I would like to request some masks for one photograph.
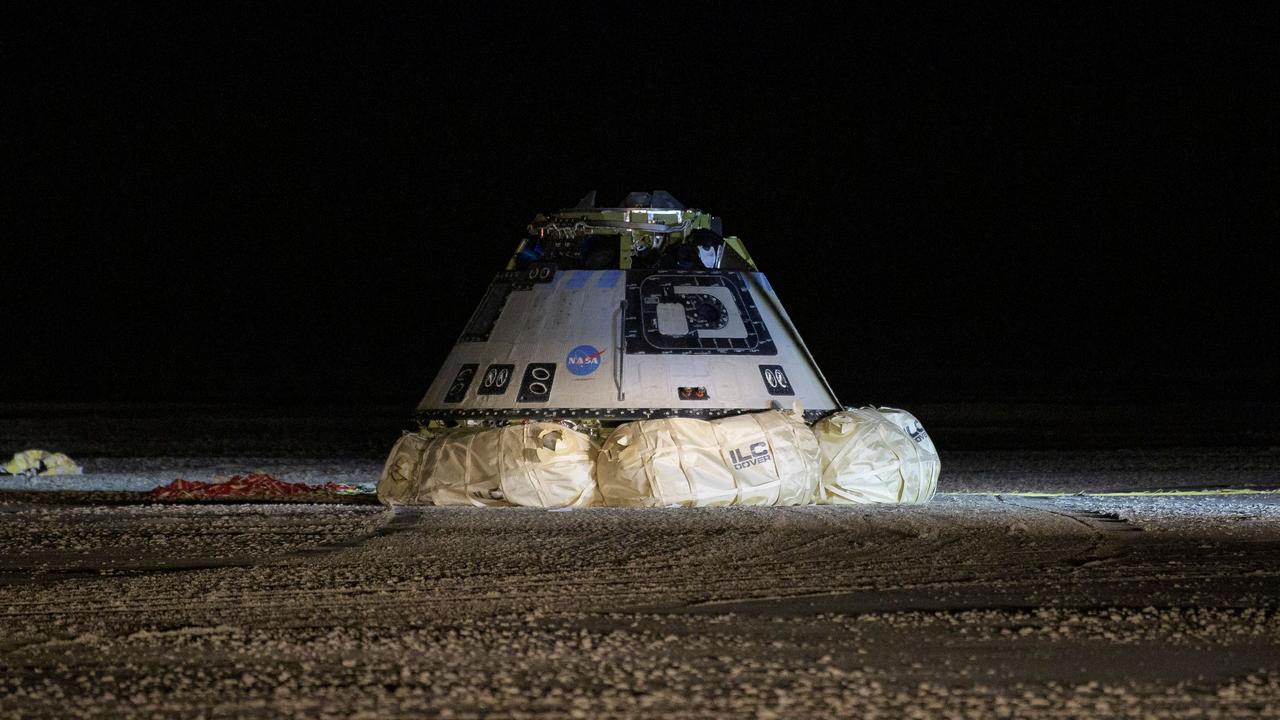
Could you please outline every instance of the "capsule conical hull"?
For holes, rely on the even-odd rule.
[[[536,264],[496,276],[418,408],[419,420],[484,418],[591,417],[618,421],[671,416],[714,417],[800,403],[811,419],[840,407],[762,272],[722,270],[562,270],[551,264]]]

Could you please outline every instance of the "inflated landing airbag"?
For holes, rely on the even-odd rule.
[[[559,423],[534,422],[480,430],[459,430],[433,437],[407,433],[394,446],[378,486],[378,497],[387,505],[520,506],[554,508],[599,506],[634,507],[899,503],[924,503],[936,493],[941,461],[931,440],[917,419],[905,410],[865,408],[839,411],[809,428],[793,414],[774,410],[715,419],[670,418],[630,422],[615,428],[598,452],[590,437]]]
[[[818,422],[813,429],[821,450],[821,475],[819,502],[837,504],[895,503],[913,504],[927,502],[935,493],[940,472],[940,460],[934,445],[918,420],[908,412],[890,408],[860,408],[838,412]]]
[[[606,506],[640,506],[800,505],[813,502],[819,478],[819,448],[811,430],[801,422],[779,411],[768,411],[707,421],[687,418],[648,420],[620,425],[610,436],[598,456],[597,479]]]
[[[379,498],[386,504],[417,505],[525,506],[551,508],[588,506],[596,503],[598,498],[594,476],[595,449],[588,437],[563,425],[552,423],[531,423],[477,431],[444,435],[429,440],[415,434],[405,434],[393,448],[378,487]]]

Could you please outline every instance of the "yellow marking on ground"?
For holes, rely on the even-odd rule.
[[[1280,488],[1259,489],[1251,488],[1223,488],[1218,489],[1155,490],[1102,492],[1009,492],[997,491],[975,492],[944,492],[939,495],[974,495],[1053,498],[1058,497],[1169,497],[1192,496],[1280,494]]]

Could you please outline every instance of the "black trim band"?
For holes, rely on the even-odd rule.
[[[621,422],[674,417],[685,417],[708,419],[760,412],[766,408],[531,408],[480,409],[436,409],[420,410],[415,413],[415,418],[421,425],[431,420],[453,421],[483,419],[506,420],[521,418],[546,419],[566,418],[581,419],[596,419]],[[802,415],[807,423],[815,422],[838,408],[818,410],[805,410]]]

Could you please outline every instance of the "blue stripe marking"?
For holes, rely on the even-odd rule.
[[[565,284],[564,289],[581,289],[585,287],[593,271],[574,271],[568,282]]]
[[[597,288],[612,288],[616,287],[618,281],[623,275],[621,270],[611,270],[602,272],[595,286]]]

